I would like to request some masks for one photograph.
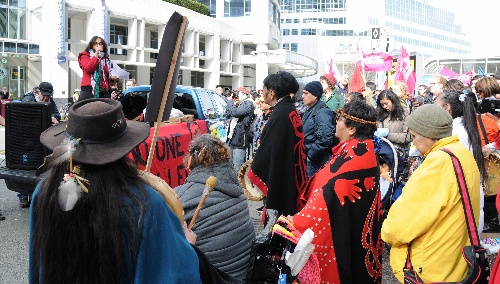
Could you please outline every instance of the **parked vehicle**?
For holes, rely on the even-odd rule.
[[[219,94],[212,90],[196,87],[177,85],[176,88],[176,97],[174,100],[173,108],[180,110],[185,114],[193,114],[195,119],[208,120],[214,122],[225,118],[226,114],[226,100]],[[130,87],[124,91],[124,99],[128,96],[141,96],[146,102],[151,89],[151,85],[143,85],[137,86]]]
[[[173,107],[179,110],[184,114],[193,114],[195,120],[203,120],[201,125],[195,121],[193,125],[165,125],[160,130],[162,136],[158,139],[162,140],[157,149],[153,159],[153,167],[151,171],[160,176],[173,187],[183,182],[187,174],[182,164],[182,155],[186,153],[189,142],[193,137],[193,132],[197,129],[217,135],[225,142],[226,135],[226,100],[215,91],[207,89],[177,85],[176,90],[176,96]],[[0,179],[4,179],[8,189],[30,195],[41,178],[35,176],[35,170],[26,170],[12,169],[0,165]],[[131,87],[125,90],[122,100],[124,107],[124,113],[135,111],[129,115],[134,118],[141,114],[146,108],[147,100],[151,87],[148,85]],[[131,158],[138,162],[140,169],[144,167],[148,149],[144,143],[131,152]]]

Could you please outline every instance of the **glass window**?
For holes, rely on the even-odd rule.
[[[205,5],[209,8],[209,13],[211,17],[216,17],[216,0],[198,0],[196,1]]]
[[[28,44],[24,43],[17,43],[17,52],[19,53],[23,53],[28,54]]]
[[[15,7],[22,8],[26,8],[26,0],[10,0],[10,5]]]
[[[8,33],[7,26],[7,15],[8,9],[6,8],[0,8],[0,37],[5,38],[7,38]]]
[[[281,3],[281,12],[293,12],[293,5],[292,0],[282,0]]]
[[[123,45],[127,45],[128,43],[128,27],[111,24],[110,27],[110,43],[115,44]],[[110,54],[123,55],[127,55],[127,50],[119,48],[110,48]]]
[[[300,19],[293,19],[293,23],[300,23]]]
[[[283,45],[283,49],[288,50],[289,50],[290,46],[289,43],[284,43]]]
[[[159,47],[159,45],[158,40],[159,42],[158,36],[158,32],[150,31],[150,48],[158,49]],[[152,53],[154,52],[150,53],[150,58],[155,59],[159,58],[158,57],[158,53]]]
[[[8,42],[4,42],[4,52],[10,52],[15,53],[16,51],[16,43]]]
[[[291,31],[291,35],[298,35],[298,29],[292,29]]]
[[[246,16],[250,15],[251,11],[251,0],[225,0],[224,3],[224,17],[239,17]]]
[[[246,0],[244,1],[245,9],[244,7],[245,12],[245,16],[250,16],[251,12],[251,0]],[[276,21],[275,22],[276,24]]]
[[[8,27],[9,27],[8,31],[9,33],[8,37],[14,39],[25,39],[25,31],[26,19],[25,10],[19,9],[10,9],[9,12],[9,20]]]
[[[290,29],[284,29],[283,32],[283,36],[287,36],[290,35]]]
[[[29,44],[29,54],[38,54],[40,53],[40,49],[38,44]]]
[[[317,32],[316,29],[301,29],[301,35],[316,35]]]
[[[273,2],[269,1],[269,12],[268,10],[269,15],[269,19],[273,22],[277,24],[277,7]]]
[[[294,52],[298,52],[298,44],[296,43],[291,43],[290,46],[290,50]]]

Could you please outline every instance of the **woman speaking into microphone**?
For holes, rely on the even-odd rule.
[[[98,36],[94,36],[83,51],[78,56],[78,62],[80,67],[83,71],[79,101],[92,98],[110,98],[110,80],[118,81],[118,78],[114,76],[110,76],[111,64],[108,53],[108,47],[104,39]]]

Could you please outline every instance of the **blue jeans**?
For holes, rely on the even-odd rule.
[[[17,197],[20,199],[26,199],[30,198],[30,195],[26,195],[21,193],[17,193]]]
[[[308,178],[310,178],[324,165],[332,158],[331,155],[327,155],[325,154],[322,158],[317,160],[311,161],[308,158],[307,161],[307,168]]]
[[[233,148],[231,149],[233,168],[234,166],[235,171],[238,173],[241,167],[246,160],[246,149],[238,148]]]

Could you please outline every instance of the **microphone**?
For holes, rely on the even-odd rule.
[[[213,190],[216,185],[217,181],[217,178],[213,176],[209,176],[205,184],[205,187],[203,191],[202,196],[193,216],[188,227],[189,230],[193,230],[192,229],[195,223],[209,193]]]

